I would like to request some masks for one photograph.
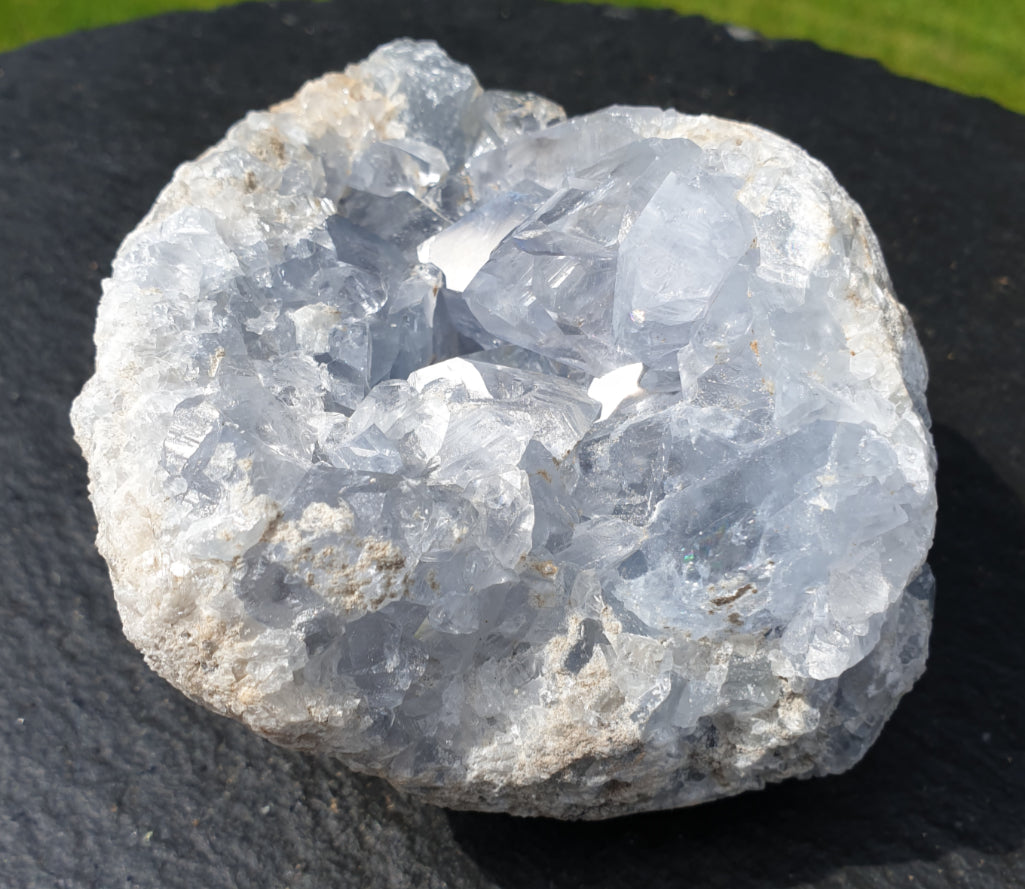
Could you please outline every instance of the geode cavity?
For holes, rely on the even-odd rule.
[[[879,248],[861,211],[823,166],[788,141],[750,125],[647,108],[612,108],[567,121],[560,107],[538,96],[481,90],[472,73],[431,44],[399,40],[357,65],[307,84],[291,101],[248,116],[199,159],[183,166],[119,251],[98,312],[96,372],[73,407],[74,429],[88,460],[99,533],[127,634],[155,669],[188,694],[281,744],[324,752],[447,806],[588,819],[695,803],[787,777],[842,771],[859,759],[924,666],[932,584],[925,562],[935,518],[934,458],[924,398],[926,367],[907,313],[894,299]]]

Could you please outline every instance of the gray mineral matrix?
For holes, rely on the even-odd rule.
[[[535,95],[482,90],[472,72],[430,43],[397,40],[363,62],[305,85],[293,99],[247,117],[197,160],[183,165],[118,253],[98,311],[96,371],[72,409],[125,632],[154,669],[190,696],[284,746],[336,754],[349,765],[444,806],[587,819],[693,804],[786,778],[840,772],[860,759],[925,664],[933,582],[925,561],[935,526],[935,461],[924,394],[928,372],[907,312],[894,298],[878,244],[862,212],[823,166],[790,142],[751,125],[651,108],[616,107],[568,120],[556,104]]]

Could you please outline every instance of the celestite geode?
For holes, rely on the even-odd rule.
[[[337,754],[349,765],[448,806],[586,819],[691,804],[787,777],[842,771],[860,758],[925,665],[933,583],[925,563],[935,516],[934,458],[924,397],[927,370],[907,313],[894,299],[879,248],[861,211],[823,166],[788,141],[751,125],[648,108],[613,108],[572,119],[540,96],[488,91],[434,44],[398,40],[357,65],[307,84],[292,100],[239,121],[221,142],[181,169],[119,251],[98,312],[96,372],[73,407],[74,429],[89,462],[92,498],[126,633],[156,670],[189,695],[281,744]]]

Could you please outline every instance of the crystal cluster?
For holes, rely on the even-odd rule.
[[[616,107],[568,120],[557,105],[535,95],[488,91],[434,44],[398,40],[344,71],[307,84],[292,100],[239,121],[219,144],[181,168],[118,254],[98,312],[96,372],[73,407],[73,423],[89,464],[101,551],[108,561],[126,632],[155,669],[191,696],[286,746],[335,753],[350,765],[449,806],[588,819],[695,803],[787,777],[842,771],[859,759],[924,666],[933,584],[925,562],[935,515],[934,459],[924,398],[926,367],[907,313],[894,299],[878,246],[861,211],[823,166],[788,141],[750,125],[656,109]]]

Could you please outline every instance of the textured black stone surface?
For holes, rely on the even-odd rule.
[[[240,7],[212,14],[176,15],[31,46],[0,57],[0,883],[4,887],[568,887],[1025,886],[1025,582],[1025,120],[994,105],[892,76],[877,66],[800,44],[734,40],[723,29],[668,14],[493,0],[353,0],[347,2]],[[790,784],[694,809],[585,825],[446,812],[404,799],[379,782],[352,776],[331,762],[281,751],[193,705],[155,676],[121,636],[103,564],[94,551],[84,468],[67,421],[68,404],[92,369],[91,329],[100,285],[119,242],[141,217],[176,165],[215,141],[244,111],[287,97],[306,79],[363,57],[380,42],[406,34],[436,38],[489,86],[538,90],[578,113],[614,102],[667,105],[754,121],[796,140],[827,163],[864,208],[880,236],[897,289],[915,317],[934,373],[930,394],[941,461],[939,530],[932,559],[940,589],[929,670],[861,765],[842,777]]]

